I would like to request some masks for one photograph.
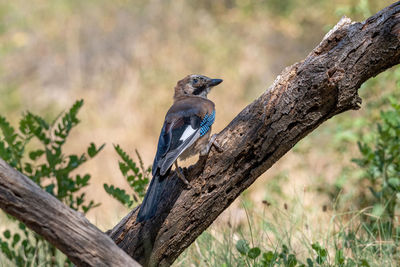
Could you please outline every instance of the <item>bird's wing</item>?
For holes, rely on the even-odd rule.
[[[200,115],[195,112],[181,112],[175,114],[165,121],[159,139],[157,151],[153,165],[153,176],[159,168],[160,175],[164,175],[183,151],[192,145],[201,135],[201,125],[202,119]]]

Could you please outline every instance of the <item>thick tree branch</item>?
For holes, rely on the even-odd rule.
[[[359,109],[360,99],[357,92],[363,82],[392,66],[400,63],[400,1],[360,23],[355,23],[345,17],[325,36],[323,40],[304,60],[285,69],[270,88],[246,108],[219,134],[218,140],[222,145],[225,152],[221,153],[212,150],[207,159],[202,159],[195,165],[186,170],[186,177],[190,177],[192,188],[186,191],[183,185],[172,173],[169,179],[167,189],[164,193],[163,200],[156,217],[151,221],[140,224],[135,222],[137,210],[133,210],[109,233],[116,243],[139,262],[146,265],[170,265],[184,249],[188,247],[237,197],[299,141],[325,121],[335,115],[351,109]]]
[[[106,235],[88,221],[82,214],[71,209],[66,206],[57,199],[37,186],[33,181],[12,168],[0,158],[0,208],[24,223],[54,245],[69,257],[73,263],[79,266],[141,266],[122,250]]]

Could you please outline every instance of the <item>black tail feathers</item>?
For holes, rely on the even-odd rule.
[[[155,214],[157,210],[160,200],[164,185],[165,181],[165,176],[160,176],[159,172],[157,171],[158,172],[154,175],[148,188],[145,196],[136,219],[137,222],[142,222],[147,220],[153,217]]]

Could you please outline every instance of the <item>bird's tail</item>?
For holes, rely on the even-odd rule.
[[[156,213],[163,189],[165,183],[165,179],[168,174],[161,176],[158,170],[155,175],[154,175],[148,188],[145,196],[140,208],[136,221],[138,222],[142,222],[147,220],[153,217]]]

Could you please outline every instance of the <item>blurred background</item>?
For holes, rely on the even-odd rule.
[[[216,103],[217,115],[213,132],[219,132],[247,105],[268,88],[283,68],[303,59],[322,39],[325,33],[345,15],[356,21],[361,21],[395,1],[387,0],[337,0],[333,1],[307,0],[256,0],[186,1],[136,0],[96,1],[60,0],[10,1],[0,0],[0,114],[6,117],[16,127],[23,112],[28,110],[51,120],[79,99],[84,99],[85,103],[79,115],[81,123],[72,133],[66,145],[66,151],[81,154],[91,141],[99,144],[106,143],[105,149],[83,167],[93,175],[86,194],[102,204],[88,213],[87,217],[103,231],[112,228],[129,210],[105,193],[103,183],[114,184],[122,188],[129,189],[118,169],[118,158],[111,144],[118,144],[133,157],[135,148],[139,151],[146,166],[152,163],[158,137],[165,114],[172,102],[173,89],[177,81],[188,74],[197,73],[225,80],[208,95]],[[253,240],[257,229],[266,234],[274,227],[273,218],[280,218],[277,223],[286,233],[269,238],[253,241],[261,246],[273,246],[278,237],[291,236],[290,246],[301,258],[303,238],[321,243],[325,241],[339,206],[342,210],[363,209],[356,200],[370,192],[361,186],[361,172],[350,159],[360,156],[356,141],[372,139],[369,134],[380,117],[380,111],[389,108],[389,97],[398,97],[400,70],[396,67],[365,83],[360,91],[363,101],[361,110],[347,112],[328,121],[298,144],[266,173],[235,202],[194,245],[181,256],[176,264],[184,266],[188,264],[222,266],[216,255],[209,255],[202,248],[207,241],[223,254],[229,256],[234,246],[222,246],[228,238],[234,245],[242,234]],[[0,219],[0,224],[7,224],[7,219]]]

